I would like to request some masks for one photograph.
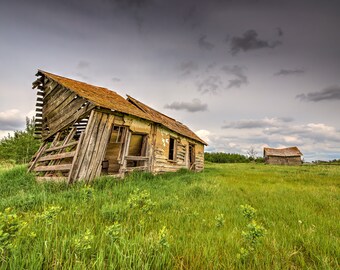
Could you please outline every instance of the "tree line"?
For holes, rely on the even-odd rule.
[[[4,162],[7,163],[13,163],[20,164],[29,162],[38,149],[40,145],[40,141],[34,137],[35,127],[35,119],[26,118],[26,126],[25,130],[19,131],[15,131],[13,135],[9,134],[5,137],[0,140],[0,163]]]
[[[262,157],[245,156],[245,155],[235,153],[231,153],[215,152],[211,153],[205,152],[204,156],[205,160],[210,162],[217,163],[247,163],[252,162],[261,163],[264,161]]]

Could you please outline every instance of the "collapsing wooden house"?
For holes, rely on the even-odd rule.
[[[264,148],[264,160],[266,164],[283,165],[301,165],[302,163],[302,154],[298,148],[296,147],[291,147],[287,148],[278,149],[272,148]]]
[[[206,143],[187,127],[181,123],[153,109],[130,96],[125,99],[116,93],[105,88],[94,86],[39,70],[37,74],[38,78],[33,84],[33,89],[37,88],[36,121],[36,135],[42,139],[42,145],[29,164],[29,171],[35,172],[41,177],[49,179],[67,178],[70,184],[79,179],[90,181],[99,176],[105,174],[123,176],[127,172],[138,170],[148,171],[154,173],[175,171],[181,168],[185,168],[195,171],[201,171],[204,167],[204,147]]]

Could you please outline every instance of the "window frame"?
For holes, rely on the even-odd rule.
[[[169,142],[168,155],[167,157],[168,161],[173,162],[177,162],[177,138],[173,137],[174,136],[169,136]],[[171,147],[170,149],[171,144],[171,140],[173,140],[172,158],[171,160],[170,155]]]

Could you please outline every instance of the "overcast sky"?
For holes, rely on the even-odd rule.
[[[262,156],[263,146],[276,147],[298,146],[307,160],[340,158],[340,0],[212,0],[208,1],[192,0],[104,0],[14,1],[0,0],[0,138],[12,131],[24,128],[25,116],[34,116],[35,91],[30,88],[38,68],[50,72],[114,90],[123,96],[127,94],[176,119],[187,125],[210,145],[205,150],[239,153],[245,154],[252,146]]]

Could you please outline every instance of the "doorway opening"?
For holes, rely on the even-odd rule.
[[[189,169],[191,170],[195,170],[195,145],[190,143],[189,144]]]

